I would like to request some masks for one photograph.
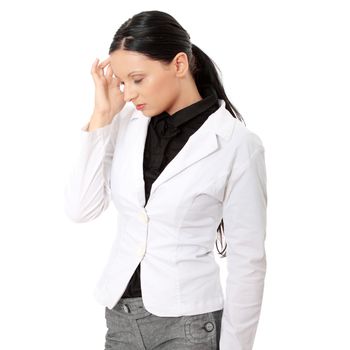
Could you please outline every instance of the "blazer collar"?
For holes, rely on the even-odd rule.
[[[200,94],[204,97],[202,99],[188,106],[183,108],[176,112],[171,115],[165,111],[151,118],[151,122],[154,126],[161,120],[165,119],[166,123],[173,126],[174,129],[178,128],[178,127],[192,119],[197,117],[200,114],[205,111],[210,107],[217,103],[218,98],[215,89],[209,86]]]
[[[225,107],[225,101],[222,99],[218,99],[220,106],[213,114],[208,117],[208,118],[203,124],[200,129],[197,130],[195,134],[201,129],[205,128],[206,130],[210,130],[214,132],[218,135],[226,140],[228,140],[232,134],[235,123],[237,119],[233,117],[230,113]],[[131,116],[130,120],[136,119],[145,121],[146,120],[150,121],[152,117],[148,117],[144,115],[141,111],[135,109]]]
[[[220,106],[214,113],[210,115],[196,132],[192,134],[181,150],[163,170],[152,185],[149,199],[146,206],[152,205],[152,197],[157,188],[167,181],[195,163],[220,149],[220,144],[218,140],[217,135],[225,140],[229,140],[234,129],[238,119],[234,118],[225,107],[225,101],[222,99],[218,99]],[[145,200],[143,172],[143,155],[148,126],[151,118],[144,115],[142,112],[135,109],[130,118],[131,118],[128,127],[130,135],[133,141],[128,147],[128,162],[129,192],[135,193],[137,200],[140,205],[144,206]]]

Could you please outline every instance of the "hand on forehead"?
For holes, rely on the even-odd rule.
[[[99,67],[102,68],[103,68],[108,64],[110,63],[110,55],[109,57],[99,63]]]

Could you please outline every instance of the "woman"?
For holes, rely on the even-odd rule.
[[[135,15],[124,23],[115,34],[109,50],[109,57],[100,63],[97,58],[92,66],[91,71],[95,86],[95,107],[89,123],[82,128],[80,153],[65,190],[65,207],[67,215],[76,222],[85,222],[95,219],[106,209],[112,199],[118,212],[118,230],[106,267],[96,287],[95,294],[97,300],[104,306],[107,326],[105,349],[196,349],[247,350],[252,348],[260,313],[266,267],[266,261],[264,248],[267,204],[264,147],[259,137],[242,124],[243,119],[227,97],[212,60],[190,41],[190,37],[184,28],[169,14],[158,11],[145,11]],[[227,257],[228,278],[225,301],[220,282],[220,271],[213,254],[214,243],[223,241],[224,225],[227,244],[221,254]]]

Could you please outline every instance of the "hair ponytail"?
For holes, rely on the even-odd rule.
[[[221,73],[220,69],[210,57],[206,54],[198,47],[192,43],[192,52],[194,57],[190,65],[192,73],[199,91],[201,93],[203,89],[206,85],[210,85],[214,87],[219,99],[223,99],[225,102],[226,108],[232,115],[234,117],[244,122],[244,120],[240,113],[230,101],[226,95],[221,79],[218,73],[218,70]]]

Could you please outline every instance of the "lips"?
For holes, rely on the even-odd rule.
[[[136,104],[136,109],[140,110],[144,108],[145,104],[138,104],[137,106]]]

